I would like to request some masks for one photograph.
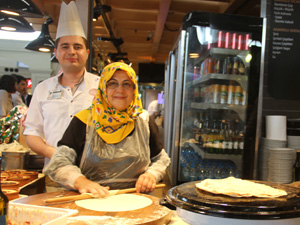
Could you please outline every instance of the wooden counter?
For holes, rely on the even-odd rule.
[[[70,202],[55,204],[46,204],[44,201],[49,198],[67,196],[74,195],[78,195],[78,192],[66,191],[60,191],[58,192],[46,193],[34,195],[14,200],[14,202],[18,203],[34,205],[53,207],[70,209],[74,209],[78,210],[78,214],[73,216],[104,216],[115,217],[124,219],[125,218],[131,221],[136,221],[136,224],[153,225],[158,225],[167,224],[171,219],[171,210],[159,204],[159,198],[152,196],[143,194],[139,194],[135,193],[135,194],[144,196],[151,199],[153,202],[151,205],[141,209],[129,211],[117,212],[106,212],[94,211],[82,208],[77,206],[74,202]]]

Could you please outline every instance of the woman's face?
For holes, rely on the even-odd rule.
[[[106,84],[106,89],[108,101],[114,108],[120,111],[125,110],[130,104],[133,100],[134,90],[134,84],[129,78],[126,72],[121,70],[117,70],[112,77]]]

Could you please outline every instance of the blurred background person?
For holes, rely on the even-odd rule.
[[[25,97],[27,93],[27,83],[26,78],[20,75],[13,74],[12,76],[14,76],[16,78],[17,82],[17,89],[15,93],[13,95],[12,93],[12,98],[13,106],[20,105],[26,105],[25,99],[24,95]]]
[[[15,77],[11,75],[3,75],[0,79],[0,118],[4,118],[13,107],[12,98],[11,94],[15,93],[17,89],[17,82]]]

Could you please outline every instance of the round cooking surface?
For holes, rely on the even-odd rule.
[[[288,194],[287,196],[275,198],[259,198],[255,197],[239,198],[231,197],[223,195],[209,193],[196,188],[195,184],[202,181],[196,181],[194,182],[190,182],[171,188],[168,192],[167,197],[167,201],[171,204],[179,208],[202,214],[220,217],[246,219],[280,219],[300,217],[300,189],[286,185],[269,182],[259,181],[254,181],[254,182],[268,185],[272,187],[285,190]]]

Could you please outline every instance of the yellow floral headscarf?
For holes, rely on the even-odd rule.
[[[134,121],[142,111],[142,104],[141,100],[139,96],[136,75],[134,71],[131,67],[124,63],[119,62],[115,62],[108,65],[104,68],[101,74],[98,90],[90,108],[86,110],[80,112],[76,115],[79,119],[85,123],[87,123],[87,118],[91,109],[92,113],[92,123],[96,130],[99,135],[106,143],[111,144],[117,143],[121,141],[131,133],[134,128]],[[107,97],[106,88],[106,84],[117,70],[122,70],[126,72],[128,76],[135,85],[133,100],[127,109],[120,111],[112,107],[109,103]]]

